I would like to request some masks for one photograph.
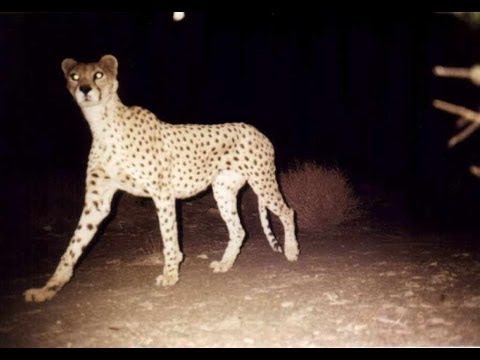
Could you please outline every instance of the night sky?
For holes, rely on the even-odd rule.
[[[66,88],[60,64],[66,56],[85,62],[96,61],[104,54],[111,53],[119,59],[119,94],[125,104],[147,107],[163,120],[174,123],[214,123],[243,121],[254,125],[271,139],[276,149],[278,169],[283,170],[295,159],[317,161],[321,164],[338,166],[347,173],[357,188],[367,184],[398,193],[405,199],[410,216],[418,223],[450,224],[457,227],[476,226],[480,205],[480,181],[468,173],[468,166],[479,161],[480,132],[450,150],[446,142],[455,132],[455,117],[432,108],[431,103],[435,97],[474,109],[480,106],[480,89],[466,80],[435,78],[431,69],[436,65],[469,67],[480,60],[480,31],[451,16],[425,13],[407,14],[377,14],[311,13],[307,15],[289,11],[242,13],[189,12],[183,22],[173,22],[171,13],[80,13],[0,14],[0,87],[1,97],[0,168],[3,203],[0,215],[4,223],[2,233],[12,237],[17,230],[28,228],[28,203],[43,191],[35,182],[54,173],[84,174],[91,138],[88,126]]]

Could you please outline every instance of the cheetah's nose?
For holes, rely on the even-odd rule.
[[[86,95],[93,89],[88,85],[83,85],[79,87],[80,91],[84,93]]]

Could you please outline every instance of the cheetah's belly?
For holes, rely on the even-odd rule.
[[[211,184],[214,178],[218,173],[218,168],[213,164],[206,165],[206,163],[201,164],[193,164],[186,168],[177,164],[173,167],[171,175],[171,182],[175,193],[175,197],[181,199],[192,197],[208,188]]]
[[[211,184],[212,180],[206,178],[201,181],[194,183],[189,183],[188,181],[184,181],[178,182],[174,184],[174,191],[176,199],[183,199],[187,198],[192,197],[207,189]]]

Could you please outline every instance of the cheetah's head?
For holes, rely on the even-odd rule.
[[[80,107],[88,107],[102,104],[109,100],[113,94],[115,94],[118,88],[117,74],[118,62],[116,58],[112,55],[104,55],[98,62],[92,63],[80,63],[71,58],[67,58],[62,61],[61,66],[67,81],[67,88],[74,98]]]

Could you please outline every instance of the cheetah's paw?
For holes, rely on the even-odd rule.
[[[163,286],[165,287],[175,285],[178,281],[178,275],[174,274],[169,274],[171,275],[159,275],[156,279],[156,285],[159,286]]]
[[[232,264],[220,261],[214,261],[210,263],[210,268],[212,268],[214,273],[223,273],[229,271],[232,266]]]
[[[43,302],[47,300],[49,300],[55,296],[56,292],[56,291],[51,290],[44,288],[33,288],[28,290],[23,293],[25,301],[28,302]]]
[[[285,250],[284,253],[287,260],[292,262],[297,261],[299,253],[299,250],[297,245],[292,245],[294,246],[285,246]]]

